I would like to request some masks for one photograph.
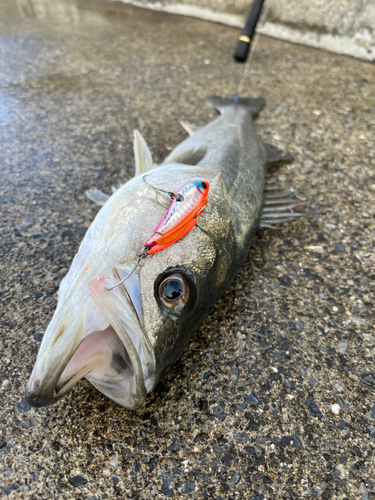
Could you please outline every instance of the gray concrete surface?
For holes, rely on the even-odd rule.
[[[240,69],[230,58],[236,29],[201,21],[143,10],[102,0],[55,0],[38,11],[23,3],[23,14],[11,0],[2,4],[0,34],[0,156],[2,216],[1,233],[0,484],[3,497],[33,499],[161,498],[169,497],[229,499],[368,499],[375,498],[375,388],[374,257],[375,143],[374,139],[375,69],[372,64],[262,37],[243,94],[266,97],[268,104],[257,121],[262,138],[293,154],[297,161],[276,173],[281,183],[316,201],[312,207],[322,215],[293,223],[281,232],[265,231],[255,239],[248,260],[235,281],[191,341],[180,361],[142,408],[134,412],[115,407],[86,381],[81,381],[65,399],[54,406],[39,410],[30,409],[23,401],[24,388],[44,332],[55,307],[57,288],[97,210],[83,194],[91,186],[107,190],[133,176],[132,129],[139,128],[159,162],[185,135],[177,120],[199,123],[212,119],[215,113],[203,102],[206,94],[230,95],[237,87]]]
[[[269,11],[265,25],[258,30],[262,33],[277,38],[367,60],[375,61],[375,3],[371,0],[267,0]],[[250,0],[173,0],[122,0],[126,3],[158,10],[190,16],[222,23],[242,28],[247,13],[251,4]]]

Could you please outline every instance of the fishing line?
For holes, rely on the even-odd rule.
[[[172,200],[176,197],[176,201],[180,201],[179,202],[183,201],[183,197],[181,194],[177,194],[173,192],[167,191],[160,188],[154,186],[146,180],[147,174],[143,176],[143,181],[147,184],[153,189],[164,193],[168,195]]]
[[[250,45],[250,52],[246,62],[238,88],[236,93],[234,97],[237,102],[239,96],[242,92],[242,90],[255,50],[260,34],[258,30],[256,30],[256,34],[254,40],[252,44],[250,44],[251,39],[249,36],[241,34],[240,40],[237,46],[234,54],[234,58],[238,61],[242,61],[246,60],[247,50]],[[261,28],[264,24],[269,8],[269,4],[267,4],[262,15],[260,22]],[[238,48],[240,48],[240,42],[244,42],[245,44],[249,44],[245,48],[246,54],[241,53],[239,57],[238,52]],[[254,24],[247,29],[254,30],[257,23],[256,19]],[[247,22],[243,31],[244,33],[249,23]],[[248,17],[251,18],[252,14],[252,9]],[[246,37],[249,40],[245,40]],[[259,11],[258,15],[261,13]],[[251,21],[254,23],[254,20]]]
[[[117,283],[111,287],[109,287],[108,286],[107,291],[110,291],[126,281],[129,277],[130,278],[137,268],[141,260],[147,256],[147,254],[146,253],[142,253],[137,261],[137,262],[133,269],[127,276]]]

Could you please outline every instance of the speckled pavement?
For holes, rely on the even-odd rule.
[[[181,360],[139,410],[133,412],[113,405],[86,381],[80,381],[66,398],[54,406],[34,411],[23,400],[25,383],[31,371],[45,329],[55,308],[57,289],[86,230],[98,210],[84,195],[85,189],[97,187],[108,192],[133,176],[132,129],[139,128],[158,162],[186,135],[177,120],[204,123],[216,115],[203,101],[207,94],[229,95],[237,89],[241,68],[233,63],[231,56],[238,30],[201,21],[133,8],[120,3],[92,0],[3,0],[0,6],[0,114],[1,234],[0,490],[4,497],[32,499],[178,498],[197,499],[375,499],[375,366],[374,269],[375,135],[375,66],[356,60],[261,37],[244,94],[266,97],[268,104],[257,121],[262,138],[295,155],[296,162],[276,172],[281,184],[315,201],[311,207],[321,215],[292,223],[282,231],[266,230],[256,238],[244,268],[185,350]]]

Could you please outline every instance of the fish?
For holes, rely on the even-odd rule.
[[[201,128],[182,123],[189,136],[170,153],[161,165],[154,164],[152,155],[144,139],[138,131],[134,131],[135,176],[110,196],[94,188],[86,194],[101,207],[86,233],[69,270],[60,285],[56,310],[44,335],[37,358],[25,390],[25,399],[31,406],[38,407],[52,404],[63,398],[80,379],[85,378],[104,395],[125,408],[135,409],[143,404],[148,393],[153,391],[166,372],[177,362],[190,338],[234,279],[248,255],[255,231],[260,227],[277,227],[277,223],[298,219],[305,214],[294,210],[304,203],[287,191],[283,191],[273,177],[267,182],[267,169],[270,165],[291,161],[291,157],[264,143],[257,133],[254,120],[265,104],[262,98],[227,98],[208,96],[207,102],[219,112],[217,118]],[[192,183],[209,188],[205,204],[191,228],[179,238],[153,254],[139,260],[140,252],[165,222],[171,206],[171,194]]]

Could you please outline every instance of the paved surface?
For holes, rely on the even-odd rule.
[[[0,26],[0,138],[2,214],[1,241],[1,444],[1,493],[11,498],[45,499],[56,498],[162,498],[183,495],[190,499],[332,498],[375,499],[375,435],[374,206],[375,197],[374,150],[375,68],[370,64],[265,38],[261,38],[245,93],[265,96],[269,102],[258,122],[262,137],[296,156],[295,163],[278,171],[280,181],[311,198],[323,198],[312,206],[325,215],[293,223],[282,232],[266,231],[254,241],[247,263],[204,325],[198,330],[177,365],[143,407],[133,413],[113,405],[84,380],[62,401],[46,409],[32,410],[22,401],[25,383],[33,365],[42,335],[55,308],[57,288],[97,210],[84,196],[85,189],[95,187],[106,190],[129,179],[134,172],[130,133],[137,126],[146,138],[158,162],[185,136],[178,119],[199,123],[211,119],[215,113],[202,101],[207,93],[229,95],[235,91],[239,74],[230,57],[238,31],[226,27],[100,1],[8,2],[1,4],[4,18]]]

